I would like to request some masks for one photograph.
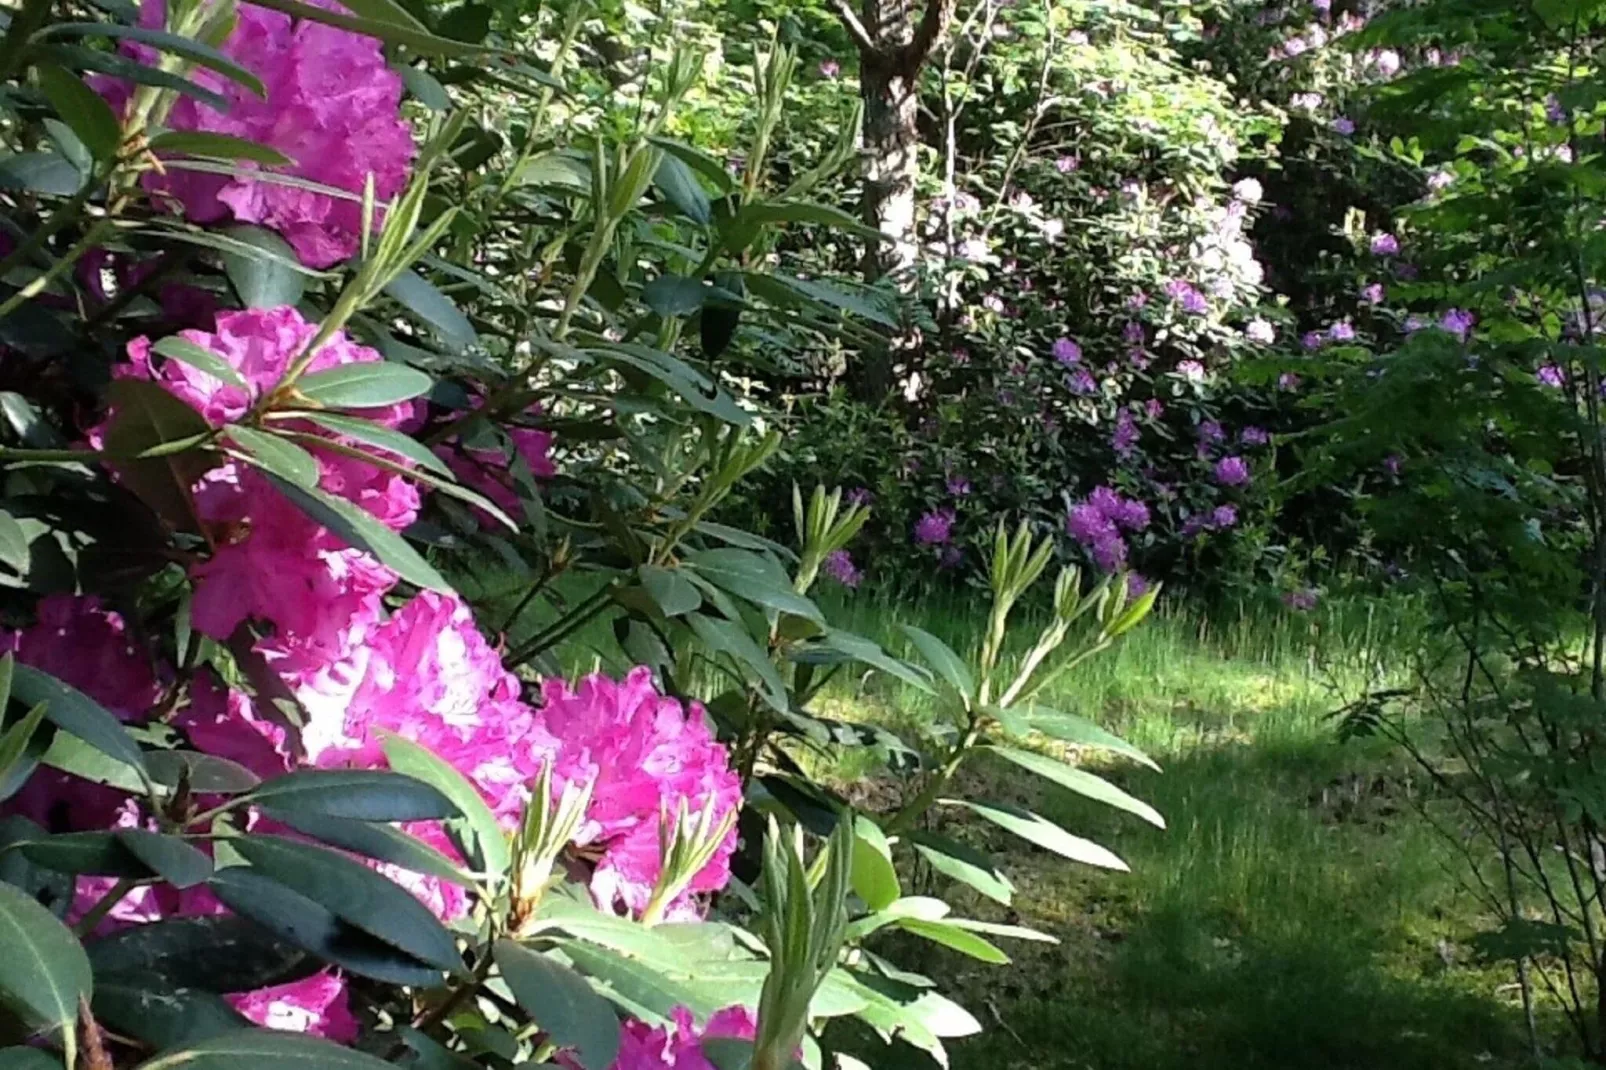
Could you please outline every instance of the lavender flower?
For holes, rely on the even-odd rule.
[[[1235,526],[1238,521],[1238,515],[1236,507],[1230,504],[1223,504],[1213,509],[1204,522],[1205,526],[1212,530],[1226,530]]]
[[[1565,377],[1561,368],[1553,363],[1547,363],[1540,366],[1536,373],[1538,379],[1543,385],[1554,388],[1562,388],[1565,383]]]
[[[1347,320],[1340,320],[1330,325],[1328,329],[1328,337],[1335,342],[1349,342],[1355,339],[1356,333],[1352,324]]]
[[[1141,345],[1146,339],[1144,327],[1141,323],[1134,321],[1129,321],[1123,329],[1123,341],[1130,345]]]
[[[874,499],[873,493],[867,488],[860,486],[848,490],[844,497],[849,504],[855,506],[866,506],[872,503]]]
[[[1269,322],[1260,317],[1256,317],[1247,324],[1244,330],[1245,336],[1251,341],[1265,345],[1271,345],[1275,340],[1275,330]]]
[[[1136,572],[1129,572],[1127,576],[1127,594],[1129,599],[1137,599],[1148,593],[1151,588],[1151,583],[1147,578]]]
[[[1177,363],[1176,372],[1189,381],[1197,383],[1204,381],[1206,370],[1201,362],[1191,359],[1185,359]]]
[[[829,79],[836,79],[840,74],[840,64],[834,59],[826,59],[819,64],[819,74],[823,77]]]
[[[1354,121],[1344,116],[1339,116],[1332,121],[1331,128],[1337,133],[1343,136],[1350,136],[1354,134],[1356,129]]]
[[[1117,416],[1116,427],[1111,439],[1111,447],[1117,455],[1123,458],[1129,457],[1135,450],[1140,433],[1131,411],[1124,410]]]
[[[1462,341],[1466,340],[1476,322],[1476,317],[1469,311],[1458,308],[1451,308],[1444,313],[1439,322],[1440,328],[1454,335]]]
[[[1079,157],[1072,155],[1062,155],[1055,160],[1055,167],[1058,172],[1062,174],[1067,174],[1078,170],[1080,165]]]
[[[1314,351],[1320,349],[1324,344],[1325,340],[1323,335],[1317,331],[1310,331],[1301,336],[1301,347],[1308,351]]]
[[[1372,254],[1380,256],[1391,256],[1396,255],[1400,252],[1401,246],[1396,236],[1387,232],[1380,232],[1372,237],[1370,241],[1370,250]]]
[[[948,476],[945,484],[947,492],[952,496],[961,497],[968,495],[972,488],[969,480],[959,476]]]
[[[1082,354],[1081,348],[1077,342],[1067,337],[1060,337],[1052,344],[1052,354],[1057,361],[1064,365],[1072,365],[1081,360]]]
[[[1097,392],[1098,388],[1097,380],[1085,369],[1079,369],[1067,379],[1067,385],[1073,393],[1085,396]]]
[[[1381,305],[1385,299],[1385,290],[1383,284],[1375,282],[1362,288],[1360,292],[1360,299],[1363,303],[1371,305]]]
[[[1266,430],[1257,426],[1250,426],[1243,429],[1240,435],[1240,442],[1247,446],[1263,446],[1270,443],[1270,435]]]

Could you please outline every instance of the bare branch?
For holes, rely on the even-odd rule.
[[[904,70],[911,73],[917,71],[933,48],[944,36],[952,17],[954,0],[926,0],[925,11],[910,43],[901,50],[900,61]]]
[[[862,54],[873,55],[878,51],[878,46],[858,17],[844,0],[834,0],[833,9]]]

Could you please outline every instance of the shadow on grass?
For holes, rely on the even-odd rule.
[[[1446,868],[1447,851],[1411,809],[1404,769],[1376,751],[1339,745],[1307,723],[1303,731],[1290,728],[1169,757],[1161,776],[1139,771],[1119,778],[1172,819],[1168,830],[1155,830],[1073,797],[1055,794],[1028,800],[1064,826],[1113,848],[1133,866],[1130,874],[1097,874],[967,826],[1018,878],[1021,921],[1059,936],[1059,947],[1012,944],[1013,966],[984,967],[944,952],[924,963],[944,987],[956,980],[961,1001],[985,1023],[984,1035],[952,1045],[955,1070],[1006,1067],[1123,1070],[1426,1070],[1519,1066],[1525,1046],[1519,1011],[1499,996],[1510,972],[1473,963],[1463,941],[1476,929],[1475,907]],[[983,771],[976,789],[1007,793],[1014,784],[996,771]],[[870,1059],[877,1067],[922,1065],[906,1048],[893,1061]],[[986,904],[965,905],[987,917]]]

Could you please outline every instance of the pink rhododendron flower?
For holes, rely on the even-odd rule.
[[[601,851],[591,883],[592,894],[602,908],[624,907],[636,914],[645,908],[660,874],[660,814],[667,813],[673,818],[682,804],[693,815],[712,802],[716,820],[740,808],[742,787],[723,746],[716,742],[699,703],[688,707],[659,693],[647,668],[636,667],[620,682],[598,673],[584,678],[572,689],[562,680],[547,680],[542,687],[541,727],[556,744],[554,791],[570,783],[593,783],[591,802],[575,843]],[[705,867],[694,876],[685,894],[667,910],[665,917],[692,918],[696,913],[691,896],[720,890],[729,881],[729,860],[737,842],[734,828]]]
[[[341,975],[326,971],[298,981],[225,997],[230,1004],[245,1017],[261,1027],[308,1034],[341,1043],[352,1043],[358,1036],[358,1023],[350,1009],[346,981]]]
[[[230,79],[197,68],[189,76],[230,101],[226,114],[189,96],[179,96],[164,124],[171,130],[218,133],[249,139],[276,149],[293,162],[280,172],[358,195],[348,199],[249,177],[216,175],[184,170],[147,171],[143,183],[152,193],[177,200],[191,221],[206,224],[230,219],[264,225],[282,234],[305,264],[324,268],[356,252],[361,224],[360,196],[368,175],[373,176],[377,202],[384,203],[401,191],[416,150],[409,128],[400,115],[402,80],[389,66],[377,39],[242,3],[236,26],[219,50],[260,78],[267,92],[264,100]],[[130,85],[117,79],[99,79],[100,89],[114,108],[121,110],[130,95]],[[165,16],[164,0],[143,0],[139,23],[150,29],[162,29]],[[146,46],[128,43],[123,50],[141,61],[155,64],[156,54]],[[311,0],[319,7],[344,12],[333,0]]]
[[[621,1025],[619,1054],[608,1070],[717,1070],[702,1050],[702,1039],[711,1037],[753,1040],[756,1036],[757,1024],[754,1015],[746,1007],[736,1006],[714,1013],[700,1031],[690,1011],[682,1007],[672,1011],[670,1026],[654,1028],[638,1020],[630,1020]],[[577,1070],[578,1064],[565,1054],[558,1059],[570,1070]]]
[[[444,459],[462,484],[486,497],[501,510],[516,520],[521,513],[513,469],[514,459],[522,461],[536,479],[549,479],[557,474],[549,455],[553,439],[551,432],[531,427],[510,426],[505,429],[511,451],[499,445],[481,446],[459,442],[437,448],[436,453]],[[477,510],[483,527],[496,526],[497,521],[482,510]],[[525,410],[525,417],[538,417],[543,411],[538,403]]]

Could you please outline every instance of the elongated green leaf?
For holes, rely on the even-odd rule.
[[[163,31],[136,26],[108,23],[69,22],[48,26],[35,35],[35,42],[62,37],[103,37],[134,41],[158,50],[180,56],[224,76],[242,86],[259,98],[266,98],[265,88],[259,78],[218,50],[198,41]]]
[[[887,654],[878,644],[864,637],[829,627],[808,650],[816,648],[831,651],[885,672],[927,694],[935,694],[930,672],[923,668]],[[796,660],[810,660],[805,656]]]
[[[380,449],[446,477],[452,474],[449,466],[426,446],[407,435],[362,417],[342,414],[318,412],[296,413],[296,415],[339,435]]]
[[[589,355],[602,360],[627,365],[656,379],[698,409],[729,423],[745,426],[751,422],[751,415],[737,405],[727,392],[702,373],[670,354],[645,346],[628,343],[616,343],[586,351]]]
[[[1159,772],[1160,766],[1142,751],[1085,718],[1034,705],[1026,710],[1023,719],[1024,724],[1032,730],[1073,745],[1123,755]]]
[[[654,186],[682,215],[699,224],[706,226],[712,221],[712,208],[708,198],[691,167],[677,155],[665,151],[661,156],[653,181]]]
[[[1011,960],[1002,950],[983,938],[969,931],[938,921],[930,921],[915,919],[901,919],[894,923],[898,927],[984,962],[997,965],[1007,965]]]
[[[61,1070],[62,1063],[59,1057],[53,1057],[41,1048],[13,1046],[0,1048],[0,1067],[4,1070]]]
[[[1013,884],[991,858],[967,845],[933,832],[919,831],[909,836],[914,848],[933,868],[951,878],[960,881],[984,895],[1006,906],[1010,905],[1015,890]]]
[[[568,967],[509,940],[499,940],[495,946],[495,961],[517,1002],[532,1015],[534,1023],[560,1047],[571,1049],[584,1070],[607,1070],[618,1056],[620,1031],[617,1018],[612,1009],[585,980]]]
[[[404,538],[386,527],[375,517],[350,502],[318,489],[303,488],[268,473],[267,478],[282,493],[314,520],[350,546],[372,554],[406,580],[420,587],[450,593],[450,585]]]
[[[648,141],[664,151],[666,155],[675,157],[712,184],[720,194],[728,194],[736,190],[736,182],[723,162],[703,151],[681,141],[661,136],[651,136]]]
[[[870,818],[860,816],[856,819],[851,872],[852,888],[872,911],[882,910],[902,895],[896,871],[892,864],[890,848],[882,831]]]
[[[459,810],[443,793],[429,783],[396,771],[343,769],[303,769],[264,782],[250,794],[250,801],[273,808],[282,813],[301,813],[363,821],[407,821],[442,819],[457,816]]]
[[[59,731],[54,734],[40,759],[41,763],[96,783],[108,785],[130,793],[140,793],[145,785],[137,770],[121,760],[111,757],[69,732]]]
[[[146,754],[147,767],[154,781],[170,788],[176,788],[181,781],[187,782],[191,791],[198,793],[233,795],[253,790],[261,781],[250,769],[233,761],[215,756],[191,751],[154,751]]]
[[[269,805],[263,807],[263,812],[295,830],[320,841],[377,860],[390,863],[412,872],[432,876],[465,886],[472,884],[472,877],[445,855],[403,831],[386,824],[353,820],[297,811],[281,811]]]
[[[687,316],[702,308],[707,289],[700,281],[671,274],[663,274],[648,282],[642,289],[642,300],[652,311],[665,318]]]
[[[807,202],[758,202],[746,206],[740,215],[743,222],[753,224],[786,223],[805,223],[825,226],[843,231],[878,242],[885,240],[885,236],[878,230],[867,225],[861,220],[837,208],[823,204]]]
[[[155,872],[120,841],[113,831],[82,831],[44,836],[38,839],[20,844],[16,848],[30,861],[45,868],[64,873],[125,878],[149,878]]]
[[[1096,775],[1046,756],[1023,750],[993,745],[984,747],[1018,766],[1076,793],[1138,816],[1160,828],[1165,828],[1164,818],[1152,807]]]
[[[913,625],[903,624],[899,626],[913,644],[921,656],[940,677],[950,684],[968,703],[975,694],[975,684],[971,672],[964,662],[949,646],[936,636]]]
[[[0,156],[0,188],[33,192],[57,196],[70,196],[78,192],[84,181],[84,174],[69,160],[59,153],[25,152]]]
[[[123,847],[176,888],[185,889],[204,883],[213,873],[212,859],[192,845],[176,837],[140,829],[129,828],[119,830],[114,834]]]
[[[0,738],[0,781],[9,781],[13,769],[25,760],[37,730],[44,719],[47,707],[46,702],[34,705],[23,718],[8,728]],[[11,655],[6,654],[6,660],[10,661]],[[0,702],[0,709],[4,709],[4,704]]]
[[[40,86],[63,121],[67,123],[96,160],[104,162],[115,158],[120,146],[122,135],[119,121],[105,100],[73,73],[52,64],[42,64],[34,69]]]
[[[400,886],[370,868],[337,851],[276,836],[255,834],[234,839],[232,845],[251,865],[253,871],[324,907],[335,917],[425,964],[450,973],[462,969],[462,958],[451,935],[426,907]]]
[[[215,464],[217,455],[208,449],[194,448],[144,457],[147,452],[163,448],[176,451],[176,444],[201,441],[212,429],[196,410],[153,381],[115,377],[107,388],[106,397],[112,414],[104,433],[103,447],[116,459],[111,463],[125,486],[139,496],[154,512],[179,531],[199,531],[200,524],[190,489]]]
[[[963,806],[1033,844],[1072,860],[1095,866],[1126,872],[1130,869],[1122,860],[1104,847],[1070,833],[1042,817],[1013,805],[966,800],[944,799],[945,804]]]
[[[416,31],[428,33],[427,27],[402,5],[391,0],[353,0],[343,5],[357,16],[377,22],[410,28]]]
[[[172,917],[123,929],[95,940],[86,949],[97,978],[159,978],[167,986],[221,992],[245,991],[278,985],[304,976],[315,965],[307,953],[273,937],[261,927],[243,917],[227,914],[192,917]]]
[[[319,467],[315,458],[299,445],[274,435],[243,426],[233,425],[226,430],[226,437],[246,454],[247,458],[259,468],[305,488],[316,487],[319,479]]]
[[[694,584],[676,569],[667,569],[650,565],[641,565],[638,570],[643,587],[665,616],[679,616],[693,611],[701,605],[702,599]]]
[[[31,551],[28,538],[21,525],[10,513],[0,511],[0,562],[20,576],[28,575],[31,560]]]
[[[392,1070],[391,1064],[369,1054],[308,1035],[277,1030],[253,1028],[215,1036],[178,1050],[166,1052],[139,1065],[138,1070]]]
[[[741,666],[751,671],[761,685],[760,693],[771,707],[782,713],[788,712],[789,704],[786,688],[772,662],[740,622],[694,613],[684,618],[699,639],[714,652],[728,654]]]
[[[700,555],[694,555],[688,562],[689,569],[730,594],[759,606],[811,620],[818,624],[824,624],[824,616],[814,603],[791,588],[771,581],[761,575],[721,567],[718,563],[706,563]]]
[[[134,83],[175,91],[205,104],[220,114],[226,114],[231,108],[230,101],[222,95],[180,75],[138,62],[116,52],[77,45],[45,44],[35,46],[35,55],[74,70],[86,70],[111,75]]]
[[[301,269],[296,254],[284,239],[269,229],[252,225],[239,225],[228,228],[225,233],[231,244],[221,252],[226,275],[247,308],[273,308],[300,303],[309,277]],[[252,181],[264,180],[253,175]]]
[[[248,1027],[252,1024],[217,993],[195,989],[167,987],[158,975],[141,977],[97,978],[92,1010],[97,1020],[117,1033],[143,1041],[158,1050],[201,1042]]]
[[[687,1007],[700,1018],[730,1004],[716,995],[700,991],[683,975],[677,978],[654,966],[595,945],[575,940],[562,940],[558,944],[577,969],[591,979],[602,995],[633,1015],[667,1020],[677,1006]]]
[[[382,748],[392,769],[433,787],[451,802],[462,816],[459,820],[471,835],[468,856],[475,868],[493,878],[503,877],[511,866],[511,856],[507,837],[477,789],[456,769],[420,745],[389,733],[382,735]]]
[[[50,675],[28,666],[16,664],[13,671],[13,697],[31,706],[40,703],[47,704],[46,717],[63,730],[104,754],[144,775],[145,767],[143,756],[137,744],[115,717],[83,693]]]
[[[249,385],[236,369],[215,353],[178,335],[173,335],[158,340],[151,346],[154,352],[168,359],[180,362],[229,386],[248,391]]]
[[[953,927],[996,936],[1049,944],[1061,943],[1058,938],[1049,934],[1020,926],[961,918],[944,918],[944,922]]]
[[[377,361],[348,364],[307,375],[298,381],[295,387],[303,396],[327,408],[346,409],[379,408],[420,397],[431,389],[432,381],[429,376],[413,368],[393,362]]]
[[[156,153],[210,157],[228,160],[246,160],[269,166],[291,166],[296,162],[270,146],[235,136],[205,131],[166,131],[151,139],[149,148]]]
[[[462,348],[477,344],[478,336],[472,325],[452,300],[421,276],[411,271],[403,271],[384,287],[385,293],[401,304],[434,330],[442,341],[453,347]]]
[[[74,1029],[80,1000],[89,998],[92,990],[91,968],[82,946],[61,921],[27,895],[10,884],[0,883],[0,996],[32,1024],[62,1029]]]

